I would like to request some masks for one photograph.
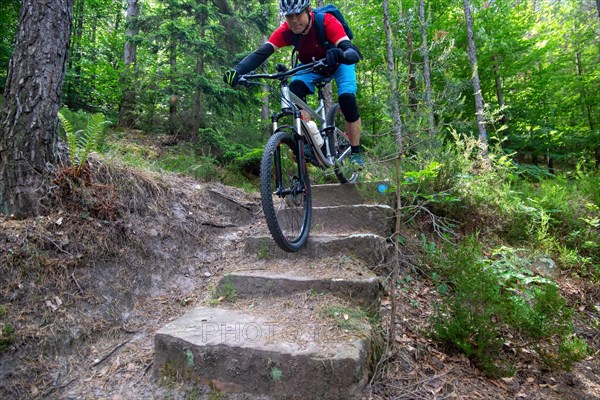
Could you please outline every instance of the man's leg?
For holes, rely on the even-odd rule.
[[[334,74],[338,88],[338,100],[341,110],[345,117],[346,133],[348,136],[351,147],[351,161],[356,163],[362,167],[364,164],[360,155],[361,120],[356,101],[356,95],[357,87],[356,80],[355,65],[347,65],[341,64]]]
[[[348,135],[350,144],[352,146],[360,146],[361,124],[361,120],[359,116],[359,119],[354,122],[350,122],[346,121],[345,123],[346,127],[346,134]]]

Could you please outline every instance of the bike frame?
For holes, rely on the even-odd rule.
[[[306,139],[322,169],[333,166],[336,161],[330,151],[329,141],[334,139],[335,135],[328,135],[329,129],[336,129],[338,128],[328,126],[325,115],[326,111],[323,93],[323,89],[327,83],[319,82],[316,84],[318,95],[318,106],[315,110],[292,92],[289,88],[287,80],[283,80],[281,87],[281,112],[272,116],[273,133],[279,129],[279,120],[285,116],[290,115],[294,115],[294,126],[295,132],[306,138]],[[317,124],[320,128],[321,135],[325,131],[324,140],[324,145],[320,147],[316,146],[306,124],[301,115],[301,111],[306,111]],[[296,140],[302,142],[301,138],[296,138]]]

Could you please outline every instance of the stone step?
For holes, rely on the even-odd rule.
[[[279,248],[274,241],[271,236],[257,236],[247,237],[244,241],[246,253],[255,255],[260,258],[281,258],[296,259],[305,257],[316,259],[336,255],[343,254],[347,256],[354,257],[367,263],[372,267],[388,262],[392,253],[390,244],[387,243],[386,238],[376,234],[366,233],[368,234],[334,235],[310,235],[305,247],[299,251],[294,253],[287,253]]]
[[[241,299],[272,297],[285,297],[296,293],[319,294],[330,294],[342,299],[355,306],[374,312],[379,309],[379,295],[380,285],[378,279],[374,276],[324,277],[305,276],[291,272],[277,273],[267,270],[256,270],[252,271],[239,271],[230,273],[222,278],[215,289],[215,296],[228,296],[233,292],[236,298]],[[318,274],[319,270],[314,272]]]
[[[363,204],[357,205],[329,206],[326,207],[320,206],[313,207],[313,219],[311,229],[311,233],[353,233],[357,232],[364,233],[373,233],[381,236],[386,237],[391,235],[395,226],[394,217],[394,211],[391,207],[386,205]]]
[[[363,182],[365,183],[347,184],[331,184],[311,185],[312,201],[313,207],[345,205],[372,204],[393,204],[394,196],[391,194],[381,194],[378,189],[381,184],[389,186],[389,183],[383,182]]]
[[[358,322],[351,328],[343,328],[343,323],[352,321],[354,316],[341,311],[332,314],[339,322],[319,318],[322,312],[296,307],[283,314],[281,309],[275,311],[276,305],[269,306],[249,313],[223,308],[197,307],[159,330],[154,337],[155,350],[153,366],[155,377],[165,382],[180,381],[210,385],[214,389],[227,393],[243,393],[266,399],[338,399],[343,400],[358,399],[368,378],[371,328],[366,322]]]

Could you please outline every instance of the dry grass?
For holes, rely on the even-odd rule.
[[[215,239],[221,229],[215,226],[215,221],[225,226],[236,227],[238,214],[255,214],[256,206],[243,193],[220,185],[207,185],[178,175],[154,173],[125,166],[116,161],[105,161],[94,155],[79,177],[70,176],[64,171],[59,171],[50,194],[45,200],[46,216],[18,221],[0,217],[0,305],[6,310],[3,321],[15,328],[12,342],[0,355],[0,399],[54,398],[67,392],[86,393],[84,397],[95,397],[94,390],[101,392],[102,386],[120,376],[136,377],[123,383],[123,390],[143,378],[148,379],[153,332],[185,308],[195,304],[211,278],[220,268],[218,257],[210,256],[221,244]]]

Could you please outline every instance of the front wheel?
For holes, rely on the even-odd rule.
[[[347,135],[341,128],[345,128],[345,119],[341,111],[339,104],[334,104],[329,110],[327,114],[326,120],[328,127],[334,127],[328,130],[328,136],[330,151],[335,160],[334,165],[334,171],[340,183],[355,183],[358,179],[359,173],[357,168],[350,163],[350,158],[351,150],[349,141]]]
[[[264,150],[261,162],[260,183],[262,207],[269,230],[273,238],[279,247],[288,252],[295,252],[299,250],[305,245],[308,238],[311,222],[312,212],[311,189],[305,162],[298,154],[300,150],[290,132],[278,131],[273,134],[268,141]]]

